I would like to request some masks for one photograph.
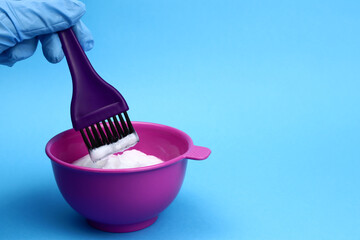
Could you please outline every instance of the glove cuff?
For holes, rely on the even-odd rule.
[[[0,40],[0,54],[7,49],[14,46],[21,41],[19,33],[16,28],[16,23],[13,22],[16,21],[16,17],[12,15],[14,12],[9,2],[7,1],[0,1],[0,34],[3,36],[8,36],[5,38],[1,37]]]

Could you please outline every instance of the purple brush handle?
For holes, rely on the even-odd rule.
[[[58,33],[67,61],[72,76],[73,88],[73,94],[71,104],[71,116],[73,127],[77,131],[97,123],[128,110],[129,108],[126,102],[120,93],[116,89],[106,82],[96,73],[87,57],[77,39],[71,28]]]

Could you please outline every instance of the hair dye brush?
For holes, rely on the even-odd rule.
[[[111,154],[122,151],[136,144],[139,140],[127,113],[129,108],[126,102],[122,96],[116,89],[106,82],[96,73],[79,43],[74,33],[71,29],[67,29],[58,33],[66,58],[72,78],[73,86],[73,92],[71,104],[71,118],[74,129],[80,132],[89,152],[91,159],[95,162]]]

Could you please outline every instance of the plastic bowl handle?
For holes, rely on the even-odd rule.
[[[198,160],[202,160],[206,159],[210,155],[211,151],[210,149],[205,147],[197,146],[193,145],[190,149],[186,154],[186,158],[189,159]]]

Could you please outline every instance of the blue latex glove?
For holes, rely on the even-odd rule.
[[[92,49],[94,42],[90,32],[80,19],[85,13],[85,4],[76,0],[25,0],[21,1],[15,0],[0,0],[0,64],[11,66],[17,62],[32,56],[36,49],[39,39],[42,45],[43,54],[49,62],[54,63],[60,62],[64,56],[59,38],[56,32],[72,27],[81,45],[85,51]]]

